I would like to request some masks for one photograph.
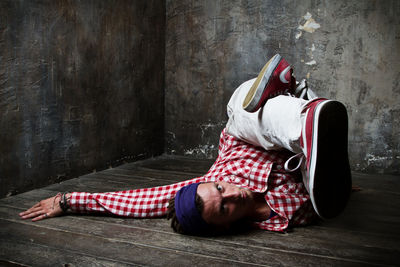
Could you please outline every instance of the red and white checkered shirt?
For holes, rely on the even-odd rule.
[[[242,141],[228,134],[223,130],[220,137],[218,157],[206,175],[174,184],[150,188],[104,193],[91,193],[75,192],[71,194],[70,204],[72,212],[97,212],[110,213],[121,216],[143,218],[158,217],[166,215],[169,200],[173,197],[179,189],[191,183],[215,181],[224,181],[249,189],[254,192],[266,193],[265,199],[271,209],[278,214],[265,221],[254,223],[261,229],[276,231],[283,231],[290,225],[302,225],[310,223],[316,216],[312,206],[309,195],[306,190],[299,174],[289,173],[284,170],[283,166],[285,161],[291,154],[286,151],[268,151]]]

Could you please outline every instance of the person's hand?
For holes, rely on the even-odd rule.
[[[59,204],[60,198],[61,198],[61,194],[57,194],[56,196],[43,200],[42,200],[29,209],[23,212],[19,213],[19,216],[23,219],[27,219],[32,218],[32,221],[37,221],[48,218],[59,216],[63,214],[63,212]]]

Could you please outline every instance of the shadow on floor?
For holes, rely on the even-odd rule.
[[[58,192],[71,191],[101,192],[150,187],[181,181],[205,174],[213,162],[209,160],[200,160],[184,157],[162,156],[157,158],[126,164],[119,167],[91,174],[0,200],[0,265],[13,266],[58,266],[68,264],[72,266],[86,266],[90,265],[115,266],[149,265],[154,266],[243,266],[328,266],[400,266],[400,176],[353,174],[353,183],[361,188],[360,192],[353,193],[349,205],[343,214],[334,220],[321,222],[317,225],[295,228],[286,234],[257,230],[245,231],[240,233],[214,237],[194,237],[181,235],[174,233],[165,219],[131,219],[102,216],[84,216],[72,215],[49,219],[34,223],[19,219],[18,213],[35,204],[38,200],[53,196]]]

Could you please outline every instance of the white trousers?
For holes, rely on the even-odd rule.
[[[233,94],[227,106],[227,111],[229,119],[226,128],[228,133],[248,143],[262,147],[267,150],[276,150],[284,148],[296,153],[303,152],[300,143],[300,139],[303,121],[305,116],[302,112],[305,106],[309,101],[302,99],[284,95],[278,96],[268,100],[265,105],[256,112],[250,113],[244,110],[242,106],[243,101],[250,88],[256,79],[252,79],[244,83],[237,88]]]

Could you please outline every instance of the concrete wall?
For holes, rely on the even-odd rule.
[[[163,114],[165,3],[161,1],[152,0],[140,1],[67,1],[21,1],[7,0],[0,2],[0,197],[58,181],[129,160],[160,154],[163,150]]]
[[[219,133],[226,123],[225,106],[232,92],[244,81],[256,76],[261,68],[272,55],[279,53],[292,63],[298,78],[307,77],[311,86],[319,95],[340,100],[347,106],[350,118],[350,153],[352,169],[373,172],[400,173],[399,119],[400,115],[400,17],[400,1],[369,1],[268,1],[210,0],[198,1],[178,0],[156,1],[93,1],[21,1],[0,0],[0,197],[58,181],[129,160],[160,154],[164,149],[168,153],[212,158],[216,156]]]
[[[310,85],[319,95],[341,101],[347,106],[349,115],[350,159],[353,170],[373,172],[400,173],[400,84],[400,1],[350,1],[346,0],[328,1],[272,1],[206,0],[202,1],[168,0],[166,8],[166,81],[165,104],[166,149],[167,153],[191,155],[210,158],[216,156],[219,132],[226,122],[225,106],[235,88],[245,81],[256,76],[267,60],[276,53],[283,55],[294,66],[297,79],[307,77]]]

